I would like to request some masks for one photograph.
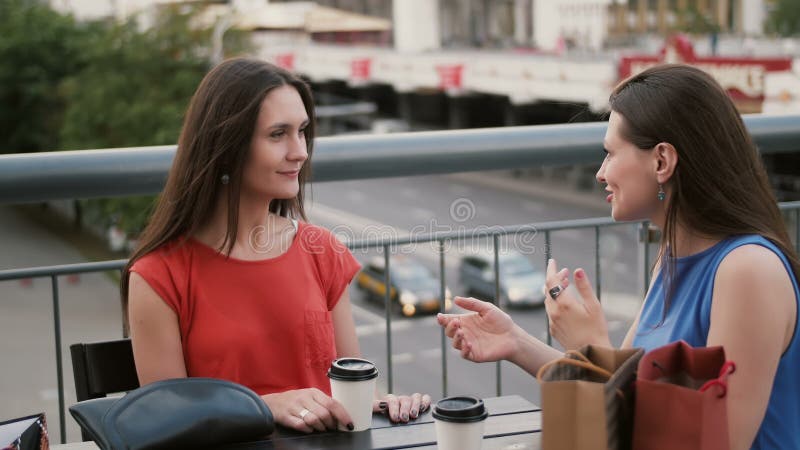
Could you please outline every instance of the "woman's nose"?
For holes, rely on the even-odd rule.
[[[599,169],[596,174],[596,180],[600,183],[604,183],[606,182],[604,174],[605,172],[605,162],[604,162]]]

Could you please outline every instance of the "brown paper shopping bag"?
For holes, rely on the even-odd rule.
[[[537,376],[540,383],[542,395],[542,449],[549,450],[626,450],[631,449],[632,422],[634,400],[633,387],[638,363],[644,352],[641,348],[620,350],[604,347],[588,345],[574,351],[567,352],[565,357],[551,362],[541,368]]]

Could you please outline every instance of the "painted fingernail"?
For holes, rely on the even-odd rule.
[[[416,410],[412,410],[411,413],[411,417],[415,419],[418,417],[418,411]]]
[[[409,419],[409,417],[407,413],[403,413],[402,418],[403,421],[408,421]]]
[[[382,410],[384,410],[388,407],[388,403],[386,402],[380,402],[379,404],[379,408]]]
[[[348,423],[347,425],[347,429],[350,431],[353,431],[354,429],[354,425],[352,423]]]
[[[581,270],[577,270],[575,274],[576,278],[582,279],[584,276],[584,272]]]

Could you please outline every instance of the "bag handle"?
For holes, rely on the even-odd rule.
[[[583,354],[574,350],[570,350],[565,353],[565,355],[576,356],[579,360],[565,357],[550,361],[542,366],[537,373],[537,380],[541,381],[544,372],[551,367],[558,364],[565,364],[585,369],[596,373],[607,378],[608,379],[612,377],[612,373],[601,367],[593,363]]]
[[[722,388],[721,394],[717,396],[720,398],[725,397],[727,390],[727,379],[728,375],[734,373],[736,369],[736,364],[732,361],[726,361],[721,368],[719,373],[719,377],[715,379],[710,380],[705,383],[699,388],[699,392],[704,392],[712,387],[716,385]]]

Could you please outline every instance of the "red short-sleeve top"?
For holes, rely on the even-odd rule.
[[[331,312],[360,266],[348,249],[327,230],[317,226],[299,222],[297,232],[289,249],[281,255],[271,259],[248,261],[230,258],[194,239],[169,243],[137,260],[131,269],[142,277],[177,315],[187,374],[191,377],[209,377],[230,380],[249,387],[261,395],[295,389],[315,387],[330,395],[330,387],[326,372],[336,353]]]

